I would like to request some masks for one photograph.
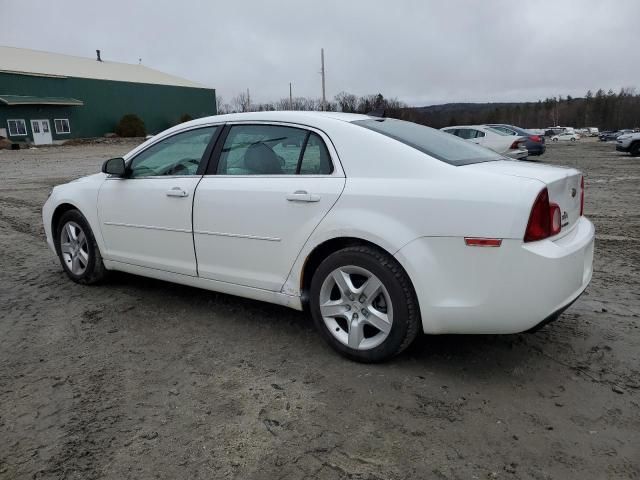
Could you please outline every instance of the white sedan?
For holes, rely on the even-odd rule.
[[[574,142],[580,139],[580,135],[576,133],[572,132],[564,132],[557,135],[555,135],[550,139],[554,142],[563,141],[570,141]]]
[[[99,282],[112,269],[274,303],[301,310],[308,309],[323,337],[339,352],[358,361],[380,361],[397,354],[410,345],[420,331],[430,334],[461,333],[516,333],[535,328],[555,318],[583,292],[591,279],[595,226],[583,216],[584,186],[582,174],[574,169],[512,161],[493,152],[431,128],[398,120],[351,114],[299,112],[263,112],[207,117],[179,125],[151,138],[123,157],[105,161],[101,172],[54,188],[42,211],[47,240],[71,280],[85,285]]]
[[[522,136],[515,137],[510,133],[485,125],[472,125],[470,126],[455,126],[442,128],[441,130],[471,142],[492,150],[502,155],[516,159],[525,159],[528,155],[528,151],[525,145],[527,138]]]

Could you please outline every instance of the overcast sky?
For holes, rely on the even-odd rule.
[[[47,2],[37,0],[0,0],[0,44],[91,57],[99,47],[105,60],[137,63],[139,57],[147,66],[214,87],[225,101],[249,87],[253,101],[266,101],[288,96],[288,84],[293,82],[294,95],[320,97],[320,47],[325,48],[327,98],[343,90],[360,95],[379,92],[414,105],[464,101],[508,101],[535,100],[556,94],[582,96],[589,89],[640,86],[640,53],[640,0],[593,1],[395,0],[269,0],[197,1],[133,0],[101,2],[78,0]]]

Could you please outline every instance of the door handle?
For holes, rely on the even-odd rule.
[[[190,194],[188,192],[180,187],[176,187],[178,186],[172,188],[166,192],[166,195],[172,197],[186,197]]]
[[[305,202],[309,203],[314,202],[319,202],[321,197],[318,195],[311,194],[306,191],[302,190],[298,190],[293,193],[287,194],[286,199],[292,202]]]

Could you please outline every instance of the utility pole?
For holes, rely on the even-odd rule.
[[[321,109],[322,111],[326,110],[325,84],[325,75],[324,54],[324,50],[325,49],[321,48],[321,65],[322,87],[322,104]]]
[[[293,83],[289,82],[289,109],[292,110],[293,110],[292,95],[292,84]]]

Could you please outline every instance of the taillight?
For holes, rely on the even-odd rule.
[[[558,234],[561,230],[561,211],[559,206],[555,203],[551,203],[549,207],[550,225],[550,236]]]
[[[541,240],[557,234],[561,231],[561,209],[557,204],[549,202],[548,188],[544,188],[538,195],[533,205],[524,238],[524,242],[529,242]]]
[[[529,139],[534,142],[541,142],[541,137],[537,135],[532,135],[534,136],[529,136]]]
[[[581,183],[580,187],[581,189],[580,196],[581,194],[580,201],[580,216],[583,216],[584,208],[584,189],[585,191],[584,184],[584,177],[581,177]]]
[[[519,146],[520,142],[518,139],[511,144],[510,149],[519,149]]]

